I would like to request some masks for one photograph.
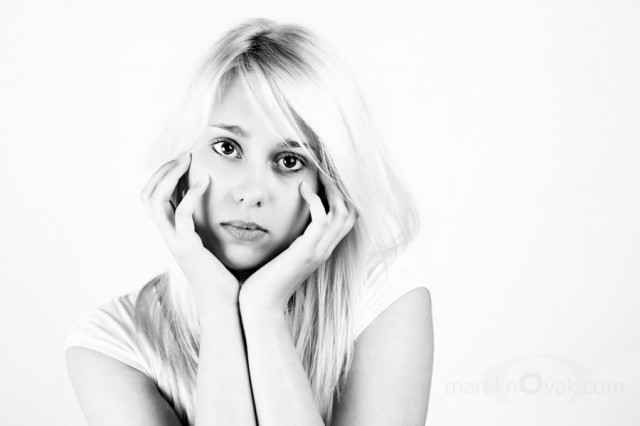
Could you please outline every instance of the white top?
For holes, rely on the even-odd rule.
[[[64,345],[64,349],[73,346],[79,346],[89,348],[105,354],[141,371],[151,377],[150,368],[138,346],[133,319],[135,303],[139,291],[135,291],[112,299],[98,308],[78,318],[69,329]],[[389,306],[403,295],[418,287],[427,287],[426,274],[422,268],[405,256],[400,255],[396,261],[390,265],[386,274],[381,266],[375,268],[362,296],[357,325],[358,335],[380,314]]]

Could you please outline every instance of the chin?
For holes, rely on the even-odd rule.
[[[227,269],[235,271],[248,271],[259,268],[261,266],[269,259],[262,251],[257,251],[253,248],[245,247],[229,247],[224,253],[219,256],[217,256]]]

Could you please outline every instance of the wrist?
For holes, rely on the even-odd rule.
[[[229,304],[231,305],[217,306],[198,315],[198,316],[201,327],[207,326],[209,324],[218,324],[227,322],[235,320],[240,318],[240,310],[238,304]]]
[[[239,304],[239,311],[243,322],[249,321],[254,322],[279,322],[284,320],[285,316],[285,310],[284,308],[262,304],[252,303],[248,301],[241,301]]]
[[[264,294],[256,290],[268,287],[262,283],[252,283],[252,287],[241,287],[238,297],[238,306],[241,313],[261,313],[267,315],[272,315],[279,314],[280,316],[284,315],[289,299],[283,301],[283,296],[271,293]]]

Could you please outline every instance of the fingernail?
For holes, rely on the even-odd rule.
[[[209,182],[209,175],[205,175],[204,177],[197,181],[196,185],[200,186],[204,185],[204,184]]]

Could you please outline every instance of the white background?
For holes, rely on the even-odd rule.
[[[85,423],[66,373],[62,348],[65,333],[75,318],[116,296],[136,290],[162,268],[168,252],[137,197],[150,175],[160,166],[157,142],[162,126],[199,58],[220,33],[243,18],[261,16],[312,25],[328,38],[352,67],[382,123],[388,143],[414,193],[423,215],[417,250],[429,275],[435,328],[435,361],[428,421],[429,425],[635,425],[640,423],[640,339],[640,234],[640,24],[640,4],[636,1],[395,1],[390,4],[294,1],[208,2],[128,1],[91,2],[67,1],[18,1],[0,7],[0,176],[2,180],[0,235],[0,300],[2,423],[14,425],[81,425]],[[571,382],[587,380],[595,393],[573,398]],[[499,394],[487,387],[497,380],[517,385],[514,393]]]

